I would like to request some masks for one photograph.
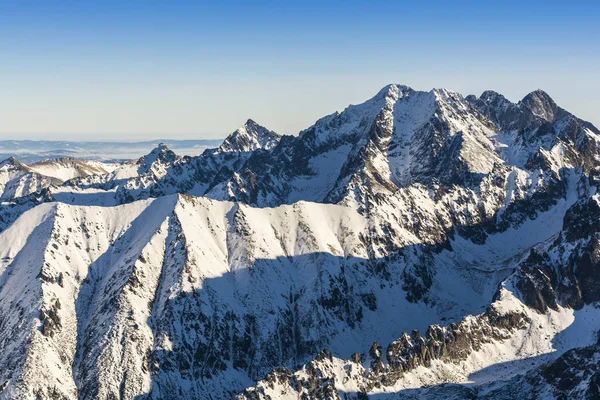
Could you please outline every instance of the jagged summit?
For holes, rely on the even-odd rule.
[[[163,154],[168,153],[173,151],[168,147],[167,143],[161,142],[156,145],[156,147],[148,154],[151,155],[157,155],[162,153]]]
[[[170,150],[166,143],[162,142],[161,142],[157,145],[156,149],[157,149],[161,150],[159,151]]]
[[[397,98],[399,94],[404,93],[408,93],[414,90],[407,85],[394,83],[392,83],[383,87],[373,98],[388,97],[392,97]]]
[[[23,163],[13,156],[10,157],[0,162],[0,167],[7,166],[9,165],[10,166],[18,168],[21,168],[25,166]]]
[[[503,95],[495,91],[491,90],[486,90],[478,97],[472,94],[467,96],[465,99],[471,103],[475,103],[477,102],[490,105],[491,104],[495,105],[496,107],[500,106],[505,107],[512,103]]]
[[[485,114],[503,125],[515,125],[515,122],[524,123],[530,123],[532,118],[539,118],[548,122],[554,122],[557,113],[560,109],[551,97],[544,90],[538,89],[528,94],[521,100],[517,103],[513,103],[501,94],[492,90],[486,90],[478,98],[474,95],[470,95],[465,98],[473,104]],[[509,120],[509,123],[501,120]]]
[[[245,124],[227,137],[218,149],[221,152],[248,152],[260,149],[269,150],[277,145],[281,137],[280,135],[260,125],[251,119],[248,119]]]
[[[554,121],[558,108],[558,107],[554,101],[547,93],[540,89],[539,89],[527,94],[519,103],[528,108],[535,115],[549,122]]]
[[[493,90],[487,90],[483,92],[480,97],[482,99],[488,99],[501,98],[505,98],[503,95]]]
[[[175,161],[178,157],[164,142],[160,142],[150,153],[140,159],[140,163],[142,167],[147,169],[153,164],[157,162],[164,163],[170,163]]]

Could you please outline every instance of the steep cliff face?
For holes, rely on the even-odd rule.
[[[250,120],[219,146],[196,157],[180,157],[163,144],[142,158],[106,171],[43,186],[0,206],[0,398],[79,399],[313,398],[317,399],[410,398],[506,398],[515,393],[534,399],[539,394],[584,398],[595,394],[598,322],[600,231],[598,129],[559,108],[545,92],[535,91],[516,104],[493,92],[466,98],[442,88],[423,93],[401,85],[388,85],[368,101],[323,118],[297,136],[280,136]],[[560,376],[562,371],[573,378],[567,383]]]

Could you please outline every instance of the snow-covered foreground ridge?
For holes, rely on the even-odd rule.
[[[75,160],[47,161],[30,167],[10,159],[0,170],[21,191],[5,191],[0,216],[0,399],[142,399],[309,398],[322,399],[403,398],[595,398],[599,385],[597,332],[600,325],[600,207],[597,196],[600,131],[559,107],[542,91],[533,92],[516,105],[495,92],[465,98],[447,90],[420,92],[401,85],[389,85],[368,101],[321,119],[297,136],[281,136],[250,120],[218,146],[196,157],[179,157],[164,144],[137,160],[113,166],[81,164]]]
[[[0,236],[3,263],[1,297],[3,396],[10,398],[46,397],[85,398],[134,397],[150,393],[154,398],[199,398],[219,390],[224,398],[268,372],[269,366],[292,365],[327,347],[348,361],[320,356],[317,369],[337,377],[335,391],[381,393],[445,382],[466,382],[472,374],[498,363],[545,355],[592,343],[600,312],[589,306],[577,312],[561,306],[541,312],[524,305],[513,293],[512,276],[496,294],[497,299],[483,315],[467,318],[457,326],[428,328],[425,343],[418,333],[401,334],[410,327],[423,327],[455,314],[455,308],[476,310],[492,299],[493,287],[508,274],[497,271],[462,270],[480,246],[457,241],[452,256],[445,249],[431,257],[437,271],[430,299],[438,305],[410,303],[400,284],[380,279],[369,259],[366,236],[370,222],[349,207],[302,202],[275,208],[254,208],[235,203],[175,195],[113,207],[75,206],[58,203],[43,204],[25,213]],[[296,398],[305,369],[294,386],[284,381],[272,390]],[[387,259],[389,272],[398,277],[413,261]],[[481,381],[510,377],[518,371],[500,369]],[[555,216],[550,212],[522,225],[524,229]],[[477,293],[483,279],[491,279],[490,289]],[[372,341],[389,344],[385,354]],[[576,318],[577,331],[566,333]],[[454,298],[459,287],[465,299]],[[424,257],[425,250],[410,249]],[[306,392],[319,399],[321,392]],[[501,233],[496,240],[506,245]],[[530,365],[548,360],[541,357]]]

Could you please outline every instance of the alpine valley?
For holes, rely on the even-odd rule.
[[[138,160],[121,163],[64,158],[25,164],[13,158],[0,163],[0,399],[419,399],[600,399],[600,130],[558,106],[543,90],[533,91],[516,104],[491,91],[465,97],[442,88],[424,92],[392,83],[366,102],[326,116],[296,136],[282,136],[250,120],[216,147],[195,156],[179,156],[163,144]]]

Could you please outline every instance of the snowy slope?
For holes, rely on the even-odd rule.
[[[50,159],[27,165],[19,161],[16,158],[12,157],[0,163],[0,188],[1,194],[0,198],[5,199],[13,199],[30,195],[52,186],[60,185],[70,179],[78,177],[86,177],[92,175],[103,175],[116,168],[118,164],[103,163],[98,161],[79,160],[70,158]]]
[[[114,207],[72,206],[58,203],[41,205],[22,215],[0,238],[3,251],[2,320],[6,328],[1,354],[10,354],[27,345],[26,359],[3,358],[5,363],[18,361],[19,369],[11,373],[11,364],[3,364],[6,397],[12,398],[57,393],[71,398],[77,389],[80,398],[117,397],[131,398],[148,392],[152,398],[195,398],[208,391],[226,398],[281,364],[292,368],[327,347],[339,359],[349,359],[354,352],[367,354],[373,341],[393,345],[395,340],[415,328],[424,332],[429,324],[456,321],[484,309],[493,298],[498,285],[507,278],[526,255],[525,249],[553,239],[564,227],[547,225],[556,219],[553,210],[521,225],[516,231],[490,235],[486,246],[455,238],[448,249],[428,254],[419,238],[407,231],[398,231],[393,240],[402,240],[404,250],[387,252],[374,244],[386,239],[387,233],[371,228],[379,221],[366,219],[350,207],[302,202],[276,208],[251,208],[246,205],[192,197],[171,196]],[[523,305],[515,288],[506,287],[493,307],[498,314],[522,314],[526,323],[504,327],[508,332],[478,348],[456,367],[452,359],[415,370],[382,387],[373,386],[371,392],[390,392],[448,381],[465,382],[476,378],[483,383],[492,364],[543,355],[551,358],[570,348],[590,344],[598,316],[593,307],[576,312],[565,306],[542,314]],[[401,281],[395,282],[407,270],[415,268],[425,258],[431,262],[435,280],[427,295],[428,303],[409,301]],[[340,391],[369,387],[371,381],[360,374]],[[575,318],[582,328],[557,340]],[[30,282],[31,288],[14,292],[18,282]],[[27,309],[31,313],[11,320],[17,309]],[[379,261],[385,260],[386,273],[377,270]],[[562,215],[569,207],[567,202],[555,211]],[[350,363],[334,361],[333,371]],[[496,262],[484,249],[495,249]],[[494,377],[511,378],[511,374],[492,373]],[[488,281],[483,291],[479,280]],[[185,357],[201,353],[188,362]]]
[[[41,175],[48,176],[64,182],[74,178],[84,177],[92,175],[101,175],[109,173],[121,165],[117,163],[108,163],[91,160],[81,160],[70,158],[60,158],[37,162],[29,165],[30,168]]]
[[[32,169],[14,158],[10,158],[0,163],[0,199],[7,200],[22,197],[39,191],[52,185],[59,184],[63,182],[53,177],[43,175]]]

